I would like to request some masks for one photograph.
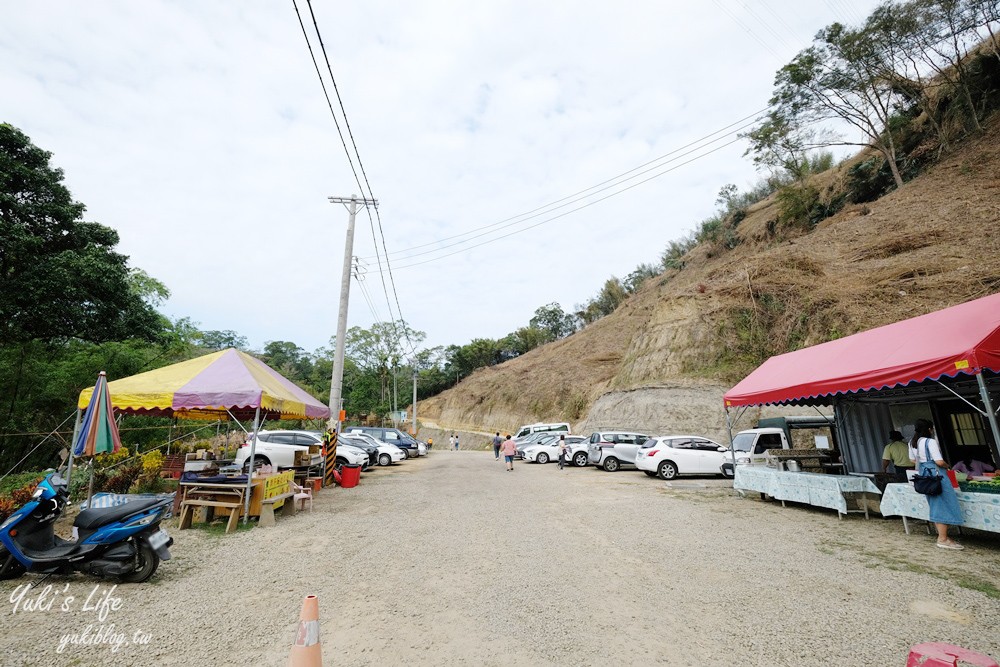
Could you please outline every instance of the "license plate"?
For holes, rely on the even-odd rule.
[[[148,541],[151,547],[155,550],[159,549],[168,543],[169,539],[168,533],[165,530],[161,529],[150,536]]]

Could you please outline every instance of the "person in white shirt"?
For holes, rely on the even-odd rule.
[[[948,525],[961,525],[963,521],[961,511],[955,491],[947,475],[948,465],[944,460],[939,443],[934,437],[934,426],[929,420],[918,419],[915,425],[914,435],[911,441],[911,447],[916,450],[915,459],[918,474],[930,474],[940,476],[942,490],[940,494],[926,496],[929,504],[929,518],[936,526],[938,535],[937,546],[941,548],[959,550],[965,547],[948,537]]]

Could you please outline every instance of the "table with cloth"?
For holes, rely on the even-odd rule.
[[[756,491],[780,500],[783,506],[787,500],[836,510],[841,520],[848,511],[846,494],[861,494],[865,515],[868,519],[867,495],[881,493],[870,479],[863,477],[817,473],[781,471],[763,466],[736,465],[733,489]]]
[[[962,527],[1000,533],[1000,494],[963,492],[956,489],[955,493],[959,503],[963,520]],[[916,492],[911,483],[894,483],[886,486],[881,503],[881,513],[885,516],[902,516],[904,529],[909,535],[908,517],[929,522],[929,506],[925,496]]]

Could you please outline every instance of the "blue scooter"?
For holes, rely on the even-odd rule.
[[[66,481],[57,473],[50,473],[36,488],[31,501],[15,512],[0,525],[0,580],[16,578],[29,571],[48,575],[79,572],[103,578],[110,577],[124,582],[139,583],[146,581],[155,573],[160,561],[171,558],[168,549],[174,541],[159,526],[172,501],[168,498],[156,498],[133,501],[116,507],[88,509],[80,512],[74,522],[79,538],[75,541],[66,541],[54,535],[54,523],[61,514],[69,498]]]

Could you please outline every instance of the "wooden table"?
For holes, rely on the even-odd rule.
[[[246,487],[245,483],[193,482],[180,482],[179,487],[181,493],[179,530],[189,529],[191,525],[195,509],[199,507],[206,507],[211,512],[216,512],[228,514],[226,533],[230,533],[236,531],[236,524],[244,505]]]

